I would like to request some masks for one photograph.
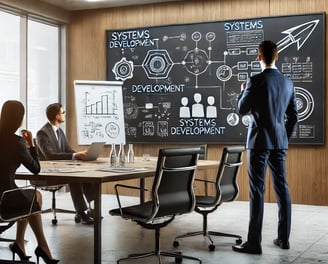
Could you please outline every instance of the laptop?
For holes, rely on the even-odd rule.
[[[86,161],[93,161],[97,159],[102,151],[104,147],[105,143],[106,142],[92,142],[87,151],[87,155],[81,160]]]

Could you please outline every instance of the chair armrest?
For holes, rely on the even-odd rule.
[[[148,189],[135,186],[126,185],[122,184],[117,184],[114,186],[115,190],[116,196],[120,211],[120,212],[122,216],[122,204],[120,198],[119,192],[119,188],[133,189],[143,191],[148,191]]]
[[[26,186],[20,187],[13,189],[7,190],[2,193],[0,199],[0,220],[6,222],[15,221],[26,217],[32,214],[32,210],[34,202],[36,198],[36,186],[28,185]],[[13,203],[16,199],[17,203]],[[26,200],[26,203],[22,202]]]
[[[32,184],[28,185],[21,186],[13,189],[6,190],[1,193],[0,200],[0,205],[1,203],[5,199],[7,195],[9,195],[13,193],[24,192],[26,190],[31,190],[31,187],[33,187],[35,193],[36,189],[36,186]]]

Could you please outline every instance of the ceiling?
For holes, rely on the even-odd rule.
[[[123,6],[136,5],[150,4],[155,3],[169,2],[178,1],[185,1],[183,0],[39,0],[42,2],[48,3],[55,6],[62,8],[69,11],[78,10],[92,9],[103,8],[107,8]]]

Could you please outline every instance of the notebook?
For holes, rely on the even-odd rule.
[[[87,155],[81,160],[85,161],[93,161],[97,159],[102,151],[105,144],[105,142],[92,142],[87,151]]]

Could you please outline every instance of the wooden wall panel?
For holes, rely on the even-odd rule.
[[[328,12],[328,5],[326,0],[222,0],[192,0],[187,1],[107,9],[88,11],[76,11],[71,13],[71,23],[69,27],[69,55],[68,59],[69,71],[67,87],[68,117],[68,137],[76,149],[81,149],[77,144],[74,105],[73,81],[77,79],[84,79],[105,80],[106,69],[105,60],[105,29],[114,29],[161,25],[237,19],[243,18],[324,12]],[[328,205],[328,189],[327,146],[300,146],[292,145],[288,151],[287,166],[288,177],[293,203],[320,205]],[[248,181],[246,159],[246,152],[244,158],[244,164],[239,175],[240,193],[239,200],[248,200]],[[148,153],[152,155],[157,155],[158,149],[167,145],[155,145],[139,144],[135,146],[135,155],[142,155],[142,153]],[[208,158],[220,160],[222,145],[208,145]],[[266,201],[276,201],[268,174],[267,181]],[[103,187],[103,191],[112,191],[112,187],[108,185]],[[106,149],[103,154],[107,155],[110,149]]]

